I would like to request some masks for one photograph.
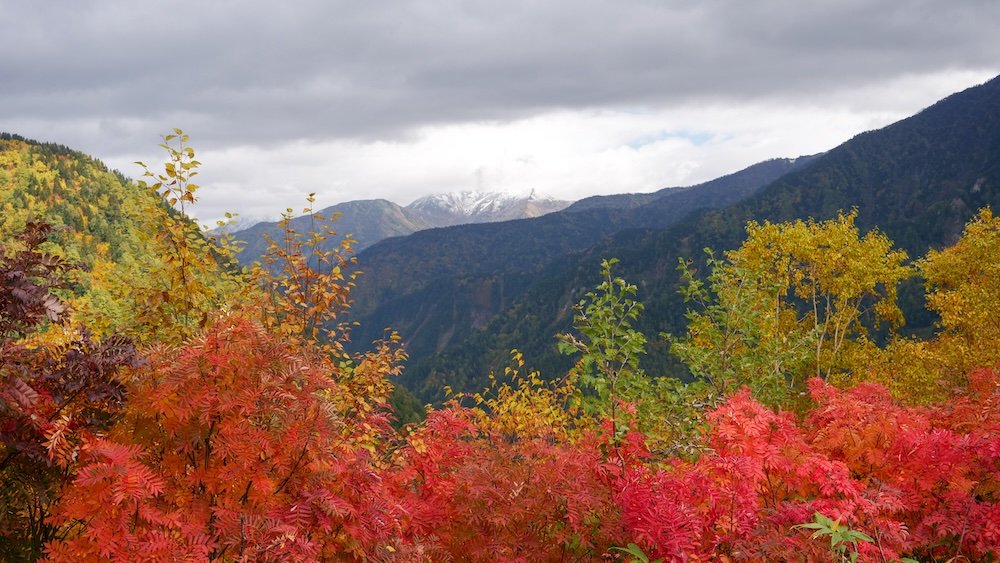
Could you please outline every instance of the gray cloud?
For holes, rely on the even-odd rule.
[[[995,39],[1000,3],[988,1],[846,1],[686,2],[574,0],[570,1],[252,2],[132,1],[42,2],[7,0],[0,29],[0,120],[5,123],[93,120],[116,137],[98,142],[104,148],[121,151],[128,143],[147,142],[151,133],[176,124],[195,131],[209,144],[284,142],[291,139],[375,138],[399,136],[421,125],[518,118],[549,110],[617,106],[661,106],[683,102],[757,98],[814,97],[820,101],[860,85],[906,75],[953,69],[995,68],[1000,58],[1000,43]]]
[[[301,202],[301,194],[317,191],[324,206],[344,199],[383,197],[404,203],[427,193],[475,187],[477,170],[487,170],[491,188],[547,190],[565,199],[598,193],[646,190],[706,180],[762,159],[825,150],[846,137],[912,113],[948,93],[1000,72],[1000,3],[990,0],[762,0],[753,2],[716,0],[402,0],[397,2],[310,0],[267,2],[256,0],[0,0],[0,130],[73,146],[136,175],[132,160],[156,161],[157,136],[177,126],[189,131],[206,163],[202,180],[219,188],[205,191],[203,216],[208,220],[226,209],[257,216]],[[686,143],[678,131],[703,141]]]

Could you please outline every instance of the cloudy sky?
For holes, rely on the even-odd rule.
[[[288,206],[299,208],[310,191],[322,206],[355,199],[384,198],[405,204],[424,194],[463,190],[538,191],[569,200],[593,194],[646,191],[707,180],[768,158],[826,151],[854,135],[910,115],[945,96],[1000,74],[1000,2],[989,0],[672,1],[636,0],[457,0],[371,1],[0,0],[0,130],[80,148],[135,178],[140,171],[131,161],[159,162],[158,136],[177,126],[188,132],[203,164],[200,216],[206,222],[228,210],[255,217],[272,217]]]

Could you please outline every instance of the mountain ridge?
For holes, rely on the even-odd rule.
[[[553,335],[569,328],[572,307],[596,281],[600,260],[611,256],[621,260],[615,272],[639,287],[639,298],[647,306],[638,327],[648,335],[684,330],[686,305],[678,291],[681,281],[676,269],[679,259],[692,260],[704,267],[704,247],[712,248],[718,253],[738,246],[744,238],[746,221],[784,221],[808,218],[822,220],[834,217],[839,211],[858,209],[857,224],[862,231],[878,228],[916,259],[928,249],[954,244],[967,221],[982,207],[1000,208],[1000,77],[950,96],[908,118],[881,129],[862,133],[816,158],[809,165],[782,176],[743,201],[724,208],[699,210],[665,229],[624,229],[579,252],[553,262],[537,276],[542,278],[484,327],[434,354],[416,357],[404,373],[403,383],[427,401],[440,398],[440,385],[448,384],[459,390],[479,388],[490,370],[502,365],[511,347],[519,347],[532,366],[546,373],[562,373],[572,362],[555,351]],[[646,359],[647,373],[684,376],[684,368],[669,356],[666,341],[651,339],[650,353]],[[922,303],[907,303],[920,289],[902,286],[900,298],[905,310],[922,311]],[[934,319],[925,315],[917,321],[933,326]]]
[[[537,281],[537,273],[559,258],[591,247],[607,236],[624,229],[657,227],[672,224],[696,208],[729,204],[798,166],[804,166],[809,160],[774,159],[687,189],[668,189],[647,208],[621,209],[602,207],[572,211],[566,210],[531,219],[431,229],[400,238],[384,240],[357,254],[361,270],[365,272],[356,282],[353,294],[356,303],[349,316],[362,324],[353,335],[359,345],[381,336],[383,326],[398,330],[414,360],[439,352],[483,327]]]
[[[544,197],[537,197],[533,190],[527,197],[501,192],[483,192],[465,191],[452,194],[436,194],[420,198],[405,207],[385,199],[354,200],[337,204],[321,209],[317,213],[328,218],[336,216],[335,230],[342,236],[350,234],[353,238],[355,251],[359,252],[384,239],[408,235],[422,230],[456,225],[502,221],[539,216],[565,208],[570,202]],[[232,231],[232,236],[245,245],[238,258],[241,264],[248,265],[259,259],[266,252],[268,244],[265,235],[277,240],[281,238],[281,229],[278,221],[264,221],[243,229]],[[305,214],[291,219],[291,225],[297,232],[308,232],[313,226],[311,215]]]
[[[506,192],[463,191],[429,195],[419,198],[404,208],[413,212],[421,213],[431,217],[444,215],[444,218],[438,226],[449,226],[457,224],[503,221],[534,217],[561,210],[572,203],[546,196],[536,196],[535,190],[531,190],[527,196]]]

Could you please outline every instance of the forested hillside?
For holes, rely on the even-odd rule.
[[[55,226],[65,226],[70,228],[57,233],[61,256],[80,261],[90,268],[101,256],[116,260],[127,253],[134,254],[136,234],[133,229],[142,207],[152,200],[116,172],[111,172],[99,161],[61,145],[36,143],[11,134],[0,134],[0,231],[6,238],[23,230],[29,220],[44,220]]]
[[[619,257],[623,275],[638,284],[648,310],[642,327],[648,334],[683,331],[685,303],[680,291],[679,259],[704,264],[704,248],[733,249],[742,242],[746,221],[783,221],[807,217],[827,220],[843,210],[858,209],[857,225],[864,230],[879,228],[915,259],[928,250],[955,242],[964,224],[982,207],[1000,208],[1000,80],[995,80],[952,96],[910,118],[883,129],[862,134],[784,176],[741,203],[722,209],[701,211],[666,229],[621,231],[534,274],[534,285],[493,319],[488,327],[429,355],[423,355],[407,369],[406,385],[423,397],[438,397],[441,383],[474,389],[484,383],[479,375],[500,364],[510,348],[521,347],[531,364],[555,373],[569,366],[555,351],[553,335],[568,328],[570,308],[582,295],[603,257]],[[684,367],[669,355],[666,340],[654,341],[646,366],[652,372],[686,376]],[[914,327],[928,329],[934,319],[924,311],[918,284],[912,282],[903,288],[904,307]]]
[[[5,209],[0,221],[0,234],[7,238],[25,230],[30,222],[44,223],[54,228],[43,249],[66,262],[65,286],[60,295],[69,301],[77,319],[86,323],[90,330],[103,334],[122,328],[146,324],[141,317],[166,305],[164,294],[178,283],[169,271],[171,256],[178,255],[190,269],[189,278],[180,281],[189,288],[201,283],[199,290],[190,292],[187,299],[215,301],[230,281],[228,273],[219,268],[198,225],[183,214],[184,200],[176,209],[167,203],[184,196],[142,183],[136,184],[92,158],[59,145],[29,141],[13,135],[5,135],[0,141],[0,204]],[[203,323],[203,319],[187,318],[186,322],[192,326]],[[153,338],[156,331],[141,336]]]
[[[694,210],[728,205],[737,202],[778,177],[808,163],[809,159],[776,159],[754,165],[746,169],[697,186],[665,189],[646,205],[619,207],[604,205],[579,209],[574,207],[538,218],[493,224],[459,226],[422,232],[408,237],[386,241],[358,255],[366,275],[360,278],[354,294],[359,302],[350,315],[362,324],[355,341],[362,344],[380,335],[381,327],[390,326],[399,331],[411,356],[416,362],[462,342],[467,336],[486,327],[500,313],[508,309],[528,289],[547,280],[545,269],[619,231],[638,227],[661,228],[678,221]],[[531,330],[531,316],[522,318],[525,330]]]

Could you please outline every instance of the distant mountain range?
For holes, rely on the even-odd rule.
[[[385,326],[400,331],[414,366],[459,345],[488,326],[532,288],[548,282],[545,270],[617,233],[629,229],[662,229],[701,209],[722,207],[741,201],[772,181],[792,171],[807,166],[815,157],[792,159],[773,159],[698,186],[659,190],[656,198],[643,205],[619,207],[604,205],[576,210],[575,206],[537,218],[499,223],[457,226],[422,231],[406,237],[385,240],[358,254],[360,267],[364,272],[353,292],[355,304],[350,317],[361,322],[352,339],[360,346],[380,336]],[[511,340],[518,341],[518,334],[530,334],[542,319],[525,310],[522,322],[514,331]],[[476,374],[487,374],[477,365]]]
[[[463,224],[470,224],[536,217],[565,208],[572,203],[538,195],[533,191],[524,196],[500,192],[463,191],[463,192],[425,196],[404,207],[385,199],[359,200],[342,203],[317,211],[325,217],[339,216],[335,225],[338,234],[351,234],[355,242],[355,251],[360,251],[386,238],[404,236],[421,230]],[[277,221],[259,223],[238,230],[230,229],[236,239],[246,244],[238,258],[245,266],[255,261],[267,251],[266,235],[279,240],[281,231]],[[291,225],[297,232],[307,232],[310,228],[311,217],[307,216],[293,218]]]
[[[426,196],[418,199],[403,209],[410,213],[422,217],[425,221],[435,223],[435,226],[446,226],[475,223],[495,222],[537,217],[563,209],[572,203],[537,194],[532,190],[527,196],[501,192],[488,192],[466,191]]]

